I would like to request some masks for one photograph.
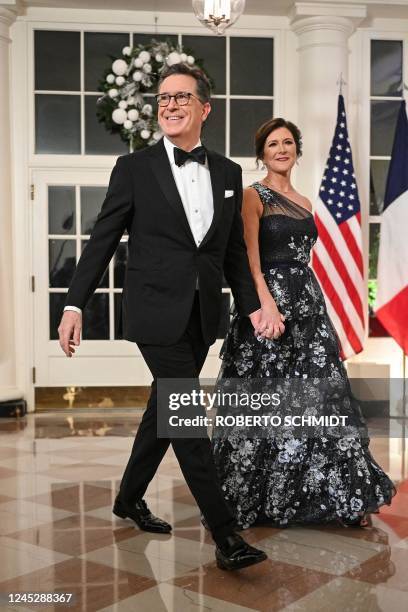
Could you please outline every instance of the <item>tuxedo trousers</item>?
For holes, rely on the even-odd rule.
[[[149,400],[137,432],[129,460],[122,479],[119,496],[123,504],[129,504],[143,497],[150,482],[154,476],[170,444],[173,448],[186,481],[216,541],[220,541],[235,530],[235,521],[223,495],[218,479],[208,436],[201,438],[157,438],[157,379],[164,378],[196,379],[197,380],[210,347],[205,344],[202,332],[198,291],[196,291],[193,307],[186,330],[182,336],[176,343],[169,346],[162,346],[137,343],[139,348],[153,378]]]

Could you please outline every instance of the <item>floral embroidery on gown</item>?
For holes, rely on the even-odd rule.
[[[258,193],[263,205],[263,214],[260,220],[259,243],[262,272],[279,310],[285,317],[285,333],[276,341],[255,337],[250,320],[235,313],[221,351],[222,365],[219,378],[220,385],[228,379],[283,379],[312,381],[319,378],[342,392],[327,397],[324,407],[317,400],[309,414],[347,415],[350,425],[345,436],[315,433],[313,437],[299,434],[290,429],[282,433],[271,427],[263,437],[249,438],[237,427],[224,430],[214,429],[212,441],[213,452],[222,488],[241,528],[265,522],[279,527],[294,523],[319,523],[337,520],[345,523],[355,521],[364,513],[376,512],[381,505],[390,503],[395,491],[394,485],[373,458],[368,447],[369,437],[358,403],[352,395],[346,371],[340,357],[338,338],[327,312],[323,295],[312,269],[308,266],[311,250],[317,238],[317,230],[312,213],[257,181],[252,186]],[[281,405],[282,412],[290,413],[291,405]]]

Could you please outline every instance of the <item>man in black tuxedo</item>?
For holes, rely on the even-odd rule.
[[[195,439],[157,438],[157,380],[161,378],[197,379],[204,363],[209,347],[215,340],[220,316],[223,272],[231,288],[237,309],[250,317],[255,329],[270,338],[267,316],[262,311],[249,269],[240,212],[242,196],[241,168],[230,160],[201,146],[200,138],[201,128],[210,111],[208,80],[200,70],[178,63],[162,74],[157,98],[159,123],[165,137],[155,145],[119,158],[112,173],[106,197],[89,241],[81,257],[69,290],[59,330],[61,348],[70,358],[80,342],[81,312],[95,289],[110,260],[125,229],[129,232],[128,257],[122,304],[124,338],[137,344],[153,376],[151,395],[136,436],[132,451],[113,510],[118,516],[132,518],[142,530],[166,533],[172,527],[150,513],[143,496],[171,442],[188,485],[193,494],[217,545],[216,556],[219,568],[236,569],[267,559],[265,553],[250,546],[234,532],[234,520],[225,502],[218,482],[208,437]]]

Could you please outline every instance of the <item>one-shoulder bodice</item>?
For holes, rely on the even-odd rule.
[[[317,239],[318,234],[312,213],[305,208],[259,182],[255,182],[251,185],[258,193],[263,205],[263,212],[260,220],[259,237],[259,247],[262,271],[268,269],[270,263],[297,261],[302,264],[308,264],[310,260],[310,252]]]

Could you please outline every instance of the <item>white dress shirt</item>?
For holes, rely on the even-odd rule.
[[[213,217],[214,209],[211,179],[207,159],[205,164],[200,164],[193,160],[188,160],[181,166],[176,166],[174,158],[174,150],[175,146],[167,137],[163,137],[163,141],[170,165],[189,225],[197,247],[199,246],[210,227]],[[81,309],[74,306],[66,305],[64,310],[72,310],[81,313]],[[194,148],[201,146],[201,141],[199,141]]]

